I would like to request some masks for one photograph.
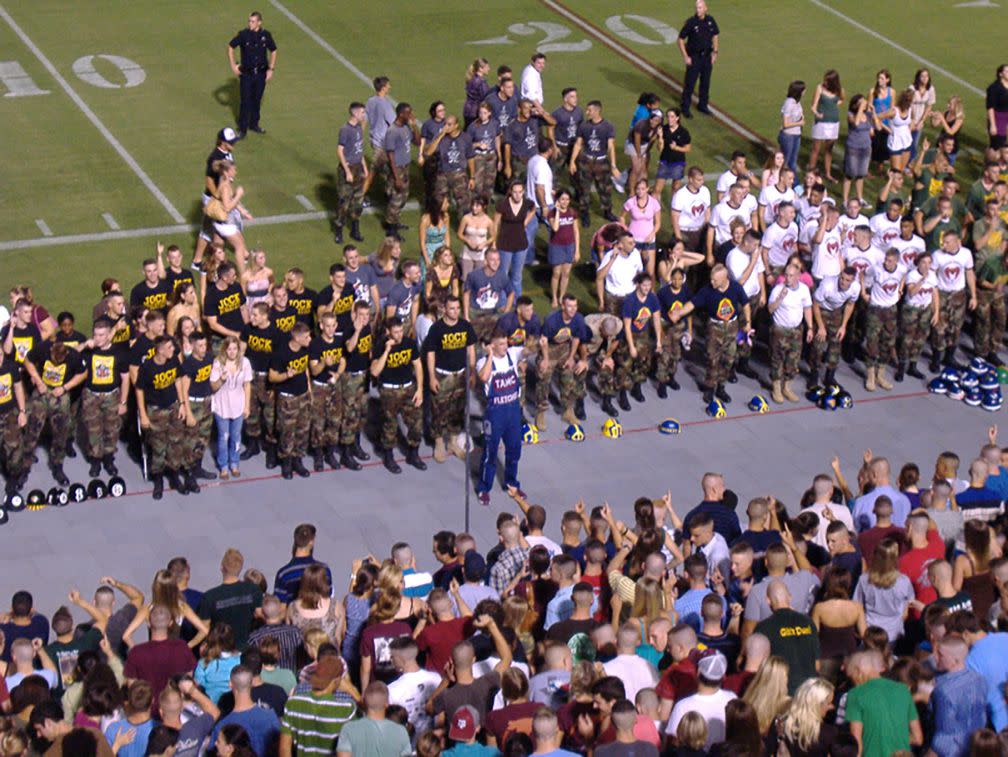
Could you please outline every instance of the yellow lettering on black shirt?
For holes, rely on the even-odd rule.
[[[193,378],[194,383],[203,383],[209,380],[212,368],[212,363],[205,366],[203,366],[198,370],[194,379]]]
[[[241,306],[241,292],[235,292],[219,300],[218,307],[217,306],[218,315],[223,315],[238,310]]]
[[[143,301],[143,306],[149,310],[159,310],[167,308],[167,293],[161,292],[160,293],[150,294],[145,297]]]
[[[468,335],[466,331],[448,333],[443,335],[441,346],[442,350],[449,350],[466,348]]]
[[[0,405],[5,405],[9,403],[13,400],[13,376],[9,373],[0,375]]]
[[[178,371],[177,367],[172,367],[153,374],[152,380],[153,389],[158,390],[166,389],[175,383]]]
[[[277,318],[274,323],[275,328],[282,333],[289,333],[296,322],[296,314],[291,314],[293,315]]]
[[[287,364],[288,371],[293,371],[297,374],[306,372],[308,368],[308,363],[309,361],[307,353],[303,353],[297,357],[290,359]]]
[[[813,632],[811,626],[795,626],[793,627],[782,627],[779,632],[780,637],[785,638],[804,636],[810,636]]]
[[[272,338],[254,335],[249,335],[247,343],[247,348],[255,352],[268,354],[272,352]]]
[[[332,308],[332,312],[336,315],[341,315],[347,312],[349,312],[353,305],[355,300],[353,294],[348,295],[348,296],[334,300]]]
[[[93,354],[91,360],[91,384],[97,386],[106,385],[110,385],[115,382],[114,369],[116,359],[112,356]]]
[[[411,362],[412,353],[412,349],[407,348],[391,352],[388,357],[386,363],[386,367],[395,368],[403,366]]]
[[[359,337],[356,350],[359,353],[365,355],[369,354],[372,346],[372,335],[370,334]]]

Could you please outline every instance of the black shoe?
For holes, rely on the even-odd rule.
[[[683,109],[681,113],[682,117],[687,119],[691,119],[693,117],[691,112],[687,109]]]
[[[245,461],[254,457],[260,453],[261,449],[259,440],[256,436],[249,439],[245,446],[245,450],[241,452],[239,456],[241,461]]]
[[[250,130],[258,134],[265,134],[266,130],[261,127],[257,125],[258,126],[252,126],[251,125]]]
[[[965,370],[965,367],[955,359],[955,347],[951,348],[947,348],[944,353],[943,360],[945,365],[959,371]]]
[[[580,217],[580,223],[583,228],[588,228],[591,222],[589,213],[583,213]]]
[[[95,478],[101,475],[101,461],[97,459],[91,461],[89,469],[89,478]]]
[[[728,394],[723,385],[718,385],[714,392],[715,396],[725,404],[729,404],[731,402],[731,398]]]
[[[604,213],[604,218],[609,222],[618,222],[618,217],[610,210]]]
[[[163,496],[164,482],[162,474],[157,474],[153,476],[153,485],[152,498],[155,500],[160,500]]]
[[[407,230],[410,228],[408,225],[400,223],[396,223],[395,227],[398,231],[402,231]]]
[[[53,477],[60,486],[69,486],[70,482],[63,469],[62,464],[49,466]]]
[[[401,242],[404,241],[398,231],[398,227],[395,225],[390,225],[384,224],[383,228],[387,236],[397,240]]]
[[[743,358],[738,360],[735,371],[751,379],[758,379],[758,374],[749,365],[748,358]]]
[[[616,408],[612,403],[612,396],[603,396],[600,405],[603,412],[612,417],[618,417],[618,412]]]
[[[810,370],[807,378],[806,385],[806,390],[812,390],[819,382],[819,375],[818,370]]]
[[[576,417],[580,420],[584,421],[587,418],[584,401],[583,399],[577,399],[575,402],[574,412]]]
[[[659,382],[656,389],[657,394],[658,398],[662,399],[666,399],[668,394],[667,387],[664,383]]]
[[[275,444],[271,443],[266,443],[265,448],[265,467],[269,470],[275,469],[278,465],[278,458]]]
[[[291,480],[293,477],[293,471],[291,462],[288,458],[283,458],[280,462],[281,472],[282,478],[286,480]]]
[[[192,468],[192,473],[196,479],[209,480],[213,480],[217,479],[217,474],[211,471],[204,469],[201,463]]]
[[[236,137],[235,142],[240,141],[246,138],[247,134],[248,133],[244,130],[239,130],[236,135]]]
[[[991,352],[986,355],[984,359],[989,363],[996,367],[1000,367],[1004,366],[1004,362],[1000,358],[996,352]]]
[[[643,402],[645,401],[640,384],[635,384],[630,391],[630,395],[635,401],[639,402]]]
[[[297,456],[292,459],[291,464],[294,473],[303,478],[308,478],[311,474],[305,467],[300,456]]]
[[[711,111],[708,107],[700,107],[698,106],[696,111],[705,115],[711,116],[713,115]]]
[[[910,363],[907,369],[906,373],[910,376],[919,379],[924,379],[925,375],[920,371],[917,365],[916,360],[915,362]]]
[[[931,373],[938,373],[941,369],[941,355],[935,350],[933,350],[931,358],[928,365],[928,368]]]
[[[102,460],[103,467],[108,475],[113,476],[118,475],[118,470],[115,464],[113,455],[106,455]]]
[[[372,457],[363,450],[358,439],[350,448],[351,454],[356,458],[362,461],[367,461]]]
[[[631,408],[629,400],[627,394],[627,390],[620,390],[618,397],[618,403],[620,408],[625,411],[629,411]]]
[[[667,386],[674,391],[678,391],[682,388],[674,376],[669,378],[667,382]]]
[[[329,465],[332,469],[336,470],[341,468],[340,462],[339,462],[335,446],[329,446],[325,448],[323,459],[325,463]]]
[[[189,491],[188,487],[180,480],[176,472],[170,469],[165,471],[164,475],[168,483],[169,487],[177,491],[181,495],[185,496],[188,495]]]
[[[418,470],[423,471],[427,469],[427,464],[419,457],[418,447],[408,447],[405,459],[405,462]]]
[[[726,379],[728,383],[734,384],[738,382],[738,376],[737,378],[736,368],[732,367]]]
[[[342,244],[344,240],[343,233],[343,227],[338,225],[333,227],[334,241],[338,244]]]
[[[65,450],[65,454],[67,458],[76,458],[77,454],[72,440],[68,440],[66,444]]]
[[[898,362],[896,370],[894,374],[894,380],[897,382],[903,382],[906,371],[906,363],[902,361]]]
[[[324,471],[324,456],[323,452],[320,448],[316,448],[313,452],[313,470],[316,472],[320,472]]]
[[[714,398],[715,391],[712,387],[704,391],[702,397],[704,403],[707,404],[713,402]]]
[[[341,451],[340,461],[342,466],[355,471],[359,471],[362,467],[359,462],[355,459],[351,453],[350,446],[344,445]]]
[[[393,450],[389,449],[384,449],[381,454],[383,465],[388,471],[394,474],[399,474],[403,471],[394,458]]]
[[[834,370],[830,369],[827,369],[824,375],[823,385],[827,386],[831,386],[836,385],[835,374]]]
[[[352,221],[351,226],[350,237],[354,240],[363,243],[364,239],[360,232],[359,221]]]
[[[189,493],[198,494],[200,491],[200,486],[197,480],[197,474],[195,469],[189,469],[189,470],[181,472],[180,477],[183,484]]]

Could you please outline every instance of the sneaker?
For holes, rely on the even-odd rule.
[[[627,172],[622,172],[619,177],[614,177],[612,181],[614,186],[619,193],[624,194],[626,193],[626,183],[628,176]]]

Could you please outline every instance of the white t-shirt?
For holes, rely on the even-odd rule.
[[[861,287],[857,280],[853,280],[847,290],[839,290],[839,276],[833,276],[822,279],[813,296],[816,303],[818,303],[821,309],[832,312],[844,307],[849,302],[856,302],[861,292]]]
[[[797,250],[798,234],[798,225],[794,222],[789,223],[786,227],[775,221],[768,225],[762,239],[761,244],[767,251],[767,259],[770,267],[780,267],[786,265],[789,257]]]
[[[891,247],[896,239],[900,237],[900,229],[901,221],[899,217],[894,221],[890,220],[886,212],[881,212],[871,217],[869,224],[873,235],[872,244],[884,251]]]
[[[491,373],[491,377],[496,374],[505,373],[510,370],[515,369],[516,371],[524,350],[524,345],[508,346],[507,353],[504,357],[493,357],[493,365]],[[481,371],[490,353],[486,353],[477,360],[476,369],[477,373]],[[488,381],[484,387],[486,393],[489,394],[490,384]]]
[[[937,285],[940,292],[957,292],[963,290],[966,286],[965,271],[973,268],[973,257],[971,251],[963,246],[953,255],[940,249],[935,251],[932,256],[932,269],[935,273],[937,278]]]
[[[792,187],[787,187],[784,192],[779,191],[775,184],[763,187],[759,197],[759,204],[763,209],[763,217],[764,223],[769,225],[774,222],[779,205],[784,201],[794,202],[795,198],[795,193]]]
[[[899,236],[890,243],[890,246],[896,249],[900,252],[900,257],[902,265],[908,269],[914,267],[917,255],[918,255],[926,250],[925,240],[914,233],[908,241]]]
[[[548,537],[544,536],[540,536],[528,535],[525,539],[530,548],[537,546],[544,546],[548,552],[551,558],[555,557],[562,554],[562,548],[554,541]]]
[[[527,165],[526,194],[533,202],[538,210],[546,210],[540,206],[535,188],[537,184],[543,186],[545,200],[548,208],[553,204],[553,173],[546,158],[537,154],[530,159]]]
[[[707,724],[708,733],[704,748],[709,750],[713,743],[724,741],[725,735],[725,709],[728,703],[736,698],[736,694],[719,688],[717,692],[707,695],[695,694],[680,700],[674,706],[665,730],[667,734],[676,734],[680,722],[687,713],[696,712],[702,716]]]
[[[633,280],[636,275],[643,270],[643,264],[639,251],[635,248],[628,256],[618,255],[614,249],[606,253],[600,262],[600,266],[605,266],[615,254],[615,260],[605,276],[605,291],[617,297],[624,297],[634,290],[635,286]]]
[[[409,723],[413,725],[417,736],[433,728],[433,717],[427,714],[425,708],[426,703],[441,682],[440,674],[425,669],[421,669],[416,671],[402,674],[388,686],[390,704],[402,706],[407,710]]]
[[[520,97],[537,102],[541,105],[544,101],[542,78],[540,73],[531,63],[526,65],[522,72],[520,84]]]
[[[795,200],[795,205],[798,219],[802,225],[807,225],[810,221],[819,220],[823,207],[821,200],[819,205],[812,205],[806,195],[802,195]]]
[[[832,521],[826,518],[822,513],[828,508],[832,514],[834,519],[843,523],[850,531],[854,531],[854,525],[852,516],[849,509],[843,505],[817,503],[806,508],[801,512],[813,512],[819,517],[819,525],[816,534],[813,538],[814,543],[824,548],[827,548],[826,534],[827,529]]]
[[[657,684],[659,677],[658,671],[651,663],[635,654],[620,654],[603,665],[606,675],[620,678],[624,684],[627,699],[632,702],[640,690],[653,687]]]
[[[736,218],[740,219],[745,225],[746,229],[751,228],[752,224],[751,216],[753,208],[748,205],[747,200],[755,201],[751,194],[747,196],[737,209],[729,205],[727,197],[711,209],[710,224],[715,230],[714,236],[716,244],[720,245],[730,240],[731,236],[730,224]]]
[[[924,308],[933,304],[933,292],[938,286],[938,282],[934,271],[929,270],[925,277],[915,268],[909,271],[906,277],[906,288],[905,301],[908,306],[916,308]],[[910,284],[917,284],[923,280],[924,284],[913,295],[909,291]]]
[[[801,325],[804,315],[804,308],[810,308],[812,304],[811,295],[808,286],[800,282],[795,289],[790,289],[782,282],[774,287],[769,298],[769,302],[775,302],[782,291],[786,290],[784,300],[775,310],[772,316],[774,324],[786,328],[796,328]]]
[[[728,169],[719,176],[716,183],[716,190],[718,194],[726,194],[733,184],[737,183],[740,178],[729,169]]]
[[[824,231],[822,239],[818,245],[812,245],[812,258],[811,273],[814,278],[819,279],[839,276],[843,266],[842,242],[840,229],[838,224],[833,229]],[[808,225],[811,230],[810,241],[818,231],[819,221]]]
[[[11,316],[8,310],[4,305],[0,305],[0,330],[2,330],[10,320]]]
[[[840,215],[838,226],[840,231],[844,248],[854,245],[854,229],[859,226],[870,226],[869,219],[861,213],[855,218],[850,218],[848,214],[845,212]]]
[[[753,253],[757,261],[747,280],[743,283],[739,281],[749,264],[752,256],[743,251],[736,246],[728,254],[726,258],[726,264],[733,280],[740,283],[747,296],[751,298],[759,294],[760,290],[759,280],[765,269],[762,258],[758,251]]]
[[[701,186],[697,192],[692,192],[686,184],[673,195],[671,202],[671,210],[679,213],[679,228],[683,231],[696,231],[702,228],[707,222],[707,214],[711,204],[710,192],[706,186]]]
[[[900,286],[905,276],[905,271],[900,265],[896,265],[896,270],[891,272],[887,270],[883,264],[875,267],[873,273],[873,283],[869,297],[870,305],[878,307],[892,307],[898,303],[900,296]]]
[[[847,264],[855,268],[859,273],[863,273],[863,284],[866,288],[870,288],[873,280],[874,268],[882,265],[884,258],[883,252],[871,244],[866,250],[853,246],[846,248],[845,255]]]

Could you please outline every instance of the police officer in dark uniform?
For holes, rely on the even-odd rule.
[[[708,14],[706,0],[695,0],[696,13],[685,21],[680,31],[678,44],[686,65],[686,70],[681,102],[683,116],[689,119],[693,93],[698,77],[700,82],[697,111],[710,115],[708,104],[710,81],[713,65],[717,58],[719,45],[719,28],[713,17]]]
[[[238,139],[245,138],[248,129],[261,134],[266,132],[260,125],[260,107],[266,84],[272,78],[276,63],[277,47],[270,32],[262,28],[262,15],[258,12],[252,12],[249,17],[247,27],[238,32],[228,45],[228,57],[232,71],[239,77],[240,87],[240,109],[238,123]],[[235,62],[234,49],[241,47],[241,66]]]

